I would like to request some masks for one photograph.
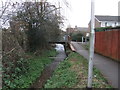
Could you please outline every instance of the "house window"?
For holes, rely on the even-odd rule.
[[[105,27],[105,23],[103,21],[101,24],[101,27]]]
[[[107,26],[107,22],[105,22],[105,28]]]
[[[117,24],[115,21],[115,26],[116,28]]]

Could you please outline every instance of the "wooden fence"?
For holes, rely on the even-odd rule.
[[[95,52],[96,52],[103,55],[111,58],[120,62],[120,29],[112,29],[110,30],[98,32],[95,32]]]

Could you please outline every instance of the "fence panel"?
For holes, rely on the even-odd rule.
[[[99,52],[98,48],[99,50],[99,42],[96,41],[99,41],[99,36],[101,35],[97,32],[96,31],[95,40],[95,44],[96,42],[95,46],[95,51],[98,52]]]
[[[102,36],[101,41],[101,54],[103,55],[107,54],[105,52],[106,45],[105,41],[106,43],[105,34],[104,32],[101,32],[101,38]]]
[[[98,53],[99,51],[101,55],[102,54],[101,51],[102,39],[102,32],[100,32],[99,35],[100,35],[99,38],[99,44],[98,48],[99,46]]]
[[[120,30],[115,29],[115,30],[106,31],[96,32],[95,35],[95,52],[96,52],[103,55],[111,58],[116,60],[120,61]]]
[[[118,61],[118,32],[116,31],[111,32],[113,33],[113,36],[112,41],[115,41],[113,42],[112,43],[112,52],[111,56],[113,59],[117,59]]]
[[[118,30],[118,59],[120,62],[120,30]]]

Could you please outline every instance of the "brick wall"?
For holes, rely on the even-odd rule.
[[[95,21],[95,28],[100,27],[101,27],[101,22],[99,22],[96,18]],[[88,27],[89,32],[91,27],[91,22],[89,22]]]

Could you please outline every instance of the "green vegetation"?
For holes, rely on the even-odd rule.
[[[68,57],[67,59],[66,59],[61,63],[59,65],[55,72],[54,72],[52,77],[48,80],[44,87],[47,88],[86,88],[87,84],[88,66],[88,62],[85,58],[74,52],[71,52]],[[111,88],[111,87],[107,82],[107,81],[102,75],[99,71],[99,70],[94,67],[93,85],[93,88]]]
[[[19,4],[19,8],[21,8],[16,10],[17,11],[16,14],[13,15],[12,19],[10,19],[11,23],[9,24],[14,25],[14,27],[12,27],[13,30],[17,28],[13,28],[15,27],[15,24],[17,20],[20,24],[18,28],[17,26],[18,29],[21,28],[22,28],[27,36],[27,40],[28,40],[27,44],[28,44],[27,48],[31,51],[34,52],[39,49],[43,48],[47,48],[48,46],[49,41],[55,41],[59,39],[61,28],[60,30],[60,25],[62,25],[63,21],[63,17],[60,15],[54,13],[58,13],[60,8],[57,7],[57,6],[50,3],[45,0],[44,0],[40,2],[35,1],[33,2],[24,2],[21,4]],[[18,6],[18,5],[16,5],[17,8]],[[17,30],[15,31],[14,32],[18,31]]]
[[[18,63],[19,65],[23,64],[25,65],[21,65],[25,67],[16,67],[14,68],[16,69],[11,68],[13,69],[11,70],[15,70],[13,74],[12,72],[11,75],[8,73],[4,73],[3,76],[4,74],[3,81],[3,89],[16,88],[29,88],[32,83],[35,82],[38,77],[39,77],[45,66],[53,61],[54,60],[49,58],[50,56],[54,56],[56,55],[56,51],[54,50],[45,50],[47,51],[43,51],[45,52],[41,54],[43,55],[37,56],[36,57],[33,53],[29,53],[29,55],[28,53],[29,59],[25,60],[21,59]],[[4,68],[4,72],[7,70],[8,70],[8,68]],[[27,61],[27,63],[24,63],[22,62]],[[12,66],[12,64],[9,65]],[[26,67],[24,66],[28,66]]]
[[[93,69],[94,73],[93,71],[94,76],[93,79],[94,77],[93,83],[93,87],[98,88],[98,87],[101,88],[114,88],[110,85],[109,85],[107,80],[106,80],[98,69],[94,67]]]
[[[106,31],[110,29],[112,30],[113,29],[120,29],[120,26],[113,27],[109,26],[111,27],[101,27],[95,28],[95,31],[98,32],[102,31]]]
[[[3,15],[2,20],[6,22],[6,19],[9,23],[10,27],[7,27],[10,29],[3,29],[5,30],[2,36],[3,36],[3,43],[2,52],[3,56],[2,60],[3,66],[3,81],[2,86],[3,84],[3,89],[16,88],[26,88],[30,86],[36,79],[36,78],[40,76],[41,71],[43,70],[45,65],[50,63],[53,60],[48,57],[54,56],[57,53],[54,51],[49,51],[47,50],[51,48],[51,45],[49,45],[49,41],[55,41],[59,40],[61,30],[60,27],[62,24],[64,19],[62,15],[57,14],[61,8],[56,5],[50,3],[45,0],[40,1],[42,2],[38,2],[35,0],[32,2],[16,2],[8,1],[5,3],[3,3],[3,8],[5,8],[2,17]],[[27,53],[30,52],[31,54],[24,55]],[[11,8],[12,12],[8,9]],[[4,13],[6,17],[4,19]]]
[[[45,84],[45,88],[71,88],[77,81],[77,80],[75,72],[70,70],[71,65],[68,60],[64,60],[66,61],[62,62],[54,73],[54,75],[50,78],[52,79],[48,80],[46,86]]]
[[[87,50],[89,50],[89,44],[88,43],[86,44],[81,44],[82,46],[83,47]]]
[[[84,36],[80,33],[76,33],[78,34],[74,34],[70,37],[72,37],[72,41],[77,41],[82,42],[82,36]]]

